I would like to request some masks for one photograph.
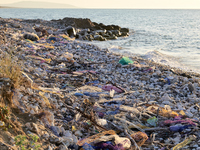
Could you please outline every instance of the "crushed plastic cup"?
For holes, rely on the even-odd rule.
[[[122,57],[119,61],[120,64],[124,65],[133,64],[133,61],[127,57]]]
[[[158,120],[155,116],[147,120],[147,124],[148,123],[152,126],[156,127],[157,125]]]

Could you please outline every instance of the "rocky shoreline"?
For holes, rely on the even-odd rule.
[[[102,49],[94,45],[82,42],[79,40],[95,40],[95,36],[102,37],[97,40],[104,39],[111,39],[105,36],[128,36],[128,29],[113,25],[107,26],[92,22],[88,19],[65,18],[60,20],[45,21],[40,19],[36,20],[10,19],[0,18],[0,56],[1,60],[0,77],[1,109],[0,129],[1,133],[0,138],[0,150],[15,149],[20,147],[17,136],[24,135],[29,143],[25,145],[27,149],[36,149],[39,144],[41,149],[50,150],[55,149],[59,150],[76,149],[88,150],[99,149],[124,150],[124,149],[163,150],[177,149],[184,147],[183,149],[199,149],[200,145],[199,122],[200,91],[199,74],[188,72],[158,64],[154,62],[137,57],[124,57],[121,55],[110,52],[106,49]],[[17,74],[17,70],[11,71],[20,63],[21,72],[19,72],[23,81],[16,85],[16,78],[12,77]],[[40,138],[32,145],[30,144],[33,140],[30,135]],[[8,72],[1,72],[4,66],[8,68]],[[11,63],[2,60],[9,59]]]

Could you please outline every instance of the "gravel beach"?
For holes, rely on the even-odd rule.
[[[128,36],[128,30],[115,25],[106,26],[102,24],[96,24],[84,19],[67,19],[47,21],[38,19],[34,20],[12,19],[0,18],[0,55],[1,59],[0,80],[1,105],[0,133],[0,150],[15,149],[23,146],[16,143],[18,135],[26,136],[28,144],[24,144],[27,149],[63,150],[72,149],[92,150],[94,149],[125,150],[135,149],[146,150],[177,150],[181,148],[187,150],[195,150],[200,149],[199,114],[200,104],[200,91],[199,74],[192,72],[186,72],[182,70],[163,65],[137,57],[131,56],[127,54],[117,54],[84,41],[89,41],[96,40],[100,41],[109,40],[115,40],[119,37],[124,36]],[[12,75],[8,77],[11,73],[15,74],[17,72],[2,72],[3,65],[8,66],[4,61],[7,58],[11,58],[9,70],[12,70],[13,66],[19,65],[21,69],[20,73],[22,82],[15,86]],[[39,139],[32,145],[30,144],[33,140],[30,135],[37,136]],[[9,111],[9,115],[4,113],[5,107],[6,105]]]

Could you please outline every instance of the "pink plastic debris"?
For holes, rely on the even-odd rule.
[[[119,87],[119,88],[115,86],[111,85],[105,85],[101,88],[106,91],[111,91],[112,89],[116,91],[118,93],[123,93],[125,91],[123,90]]]

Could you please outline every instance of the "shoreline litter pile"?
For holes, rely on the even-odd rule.
[[[58,30],[61,25],[52,21],[36,20],[8,19],[0,18],[0,55],[1,59],[0,78],[0,92],[1,96],[0,111],[0,150],[23,148],[27,149],[64,150],[70,149],[81,150],[98,150],[102,149],[117,150],[140,150],[165,150],[192,149],[197,150],[200,146],[199,118],[200,100],[200,90],[199,75],[191,72],[186,72],[137,57],[130,57],[124,56],[110,52],[106,49],[102,49],[94,45],[78,41],[74,38],[68,36],[64,30]],[[15,84],[18,78],[14,75],[20,72],[21,76],[18,85]],[[12,70],[20,63],[21,71]],[[10,63],[2,61],[11,58]],[[1,71],[3,67],[7,68],[5,72]],[[49,25],[56,25],[53,27]]]

